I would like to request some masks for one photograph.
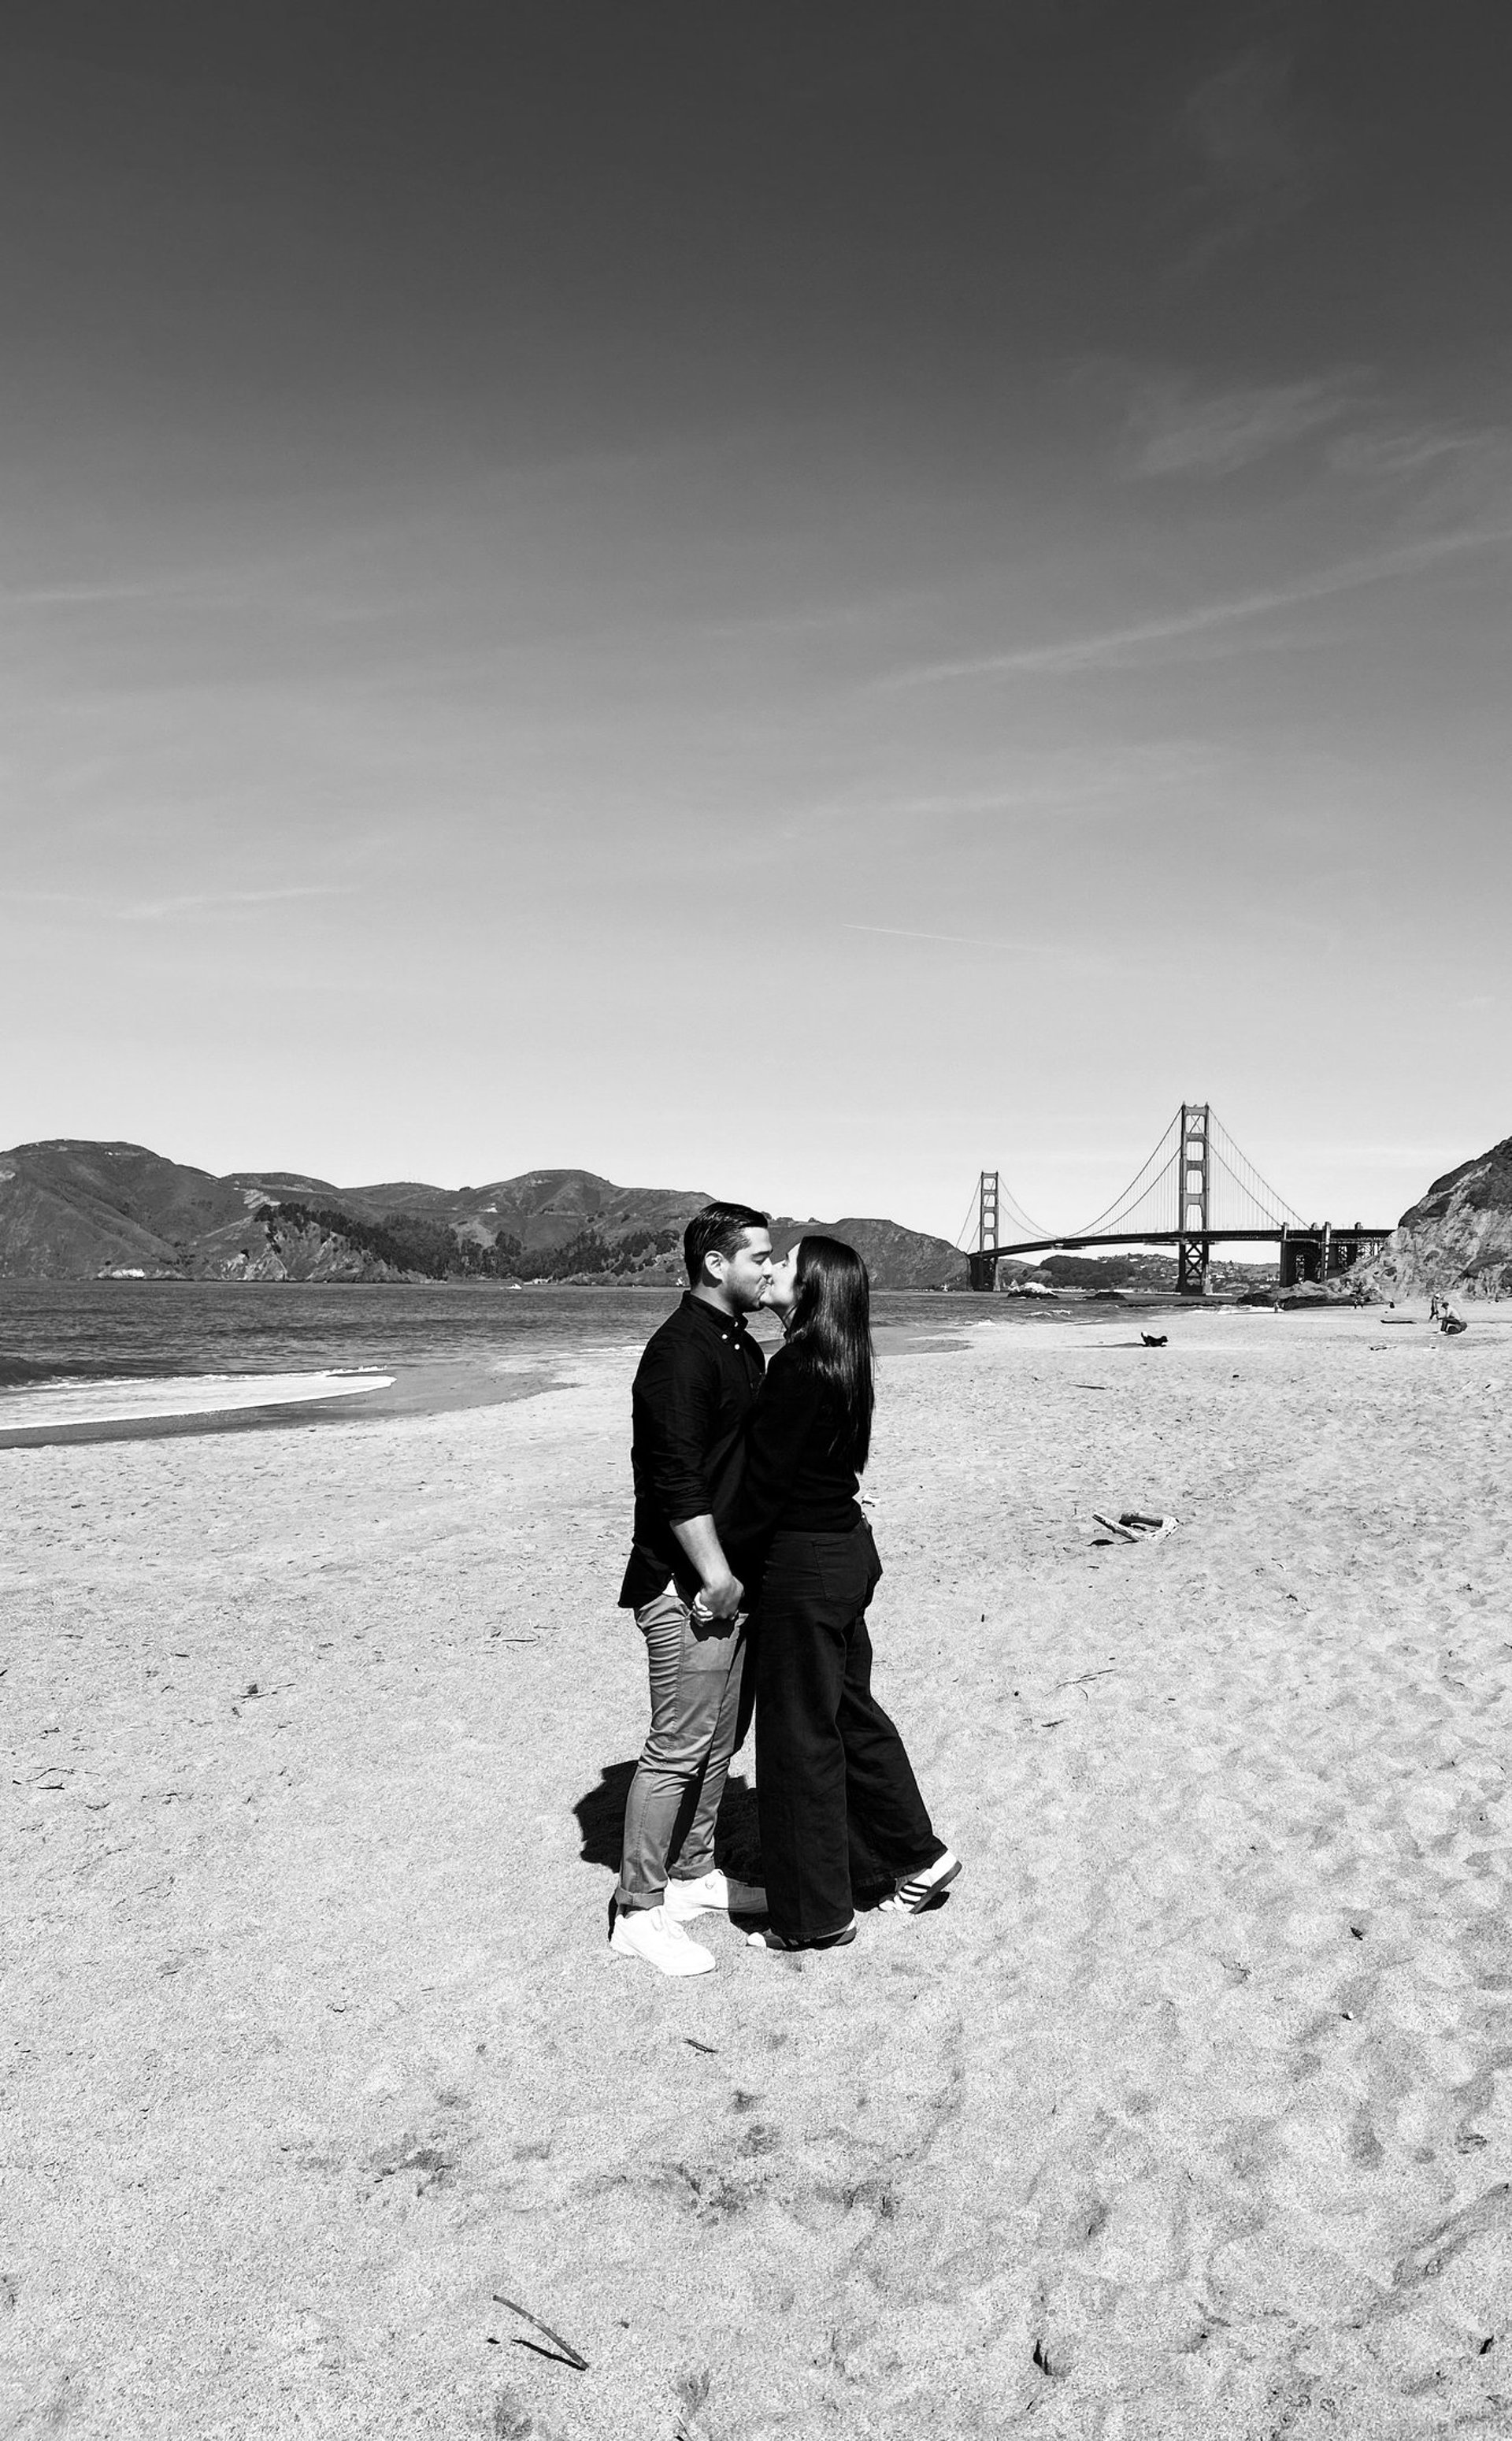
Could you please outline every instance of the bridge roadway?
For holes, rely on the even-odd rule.
[[[1281,1242],[1284,1238],[1323,1234],[1309,1230],[1272,1228],[1236,1228],[1179,1231],[1148,1231],[1130,1236],[1124,1234],[1081,1237],[1067,1235],[975,1250],[981,1259],[1010,1258],[1032,1253],[1053,1251],[1078,1251],[1089,1246],[1120,1246],[1152,1244],[1176,1244],[1199,1239],[1207,1242]],[[1333,1231],[1335,1236],[1384,1237],[1390,1232],[1348,1229]]]
[[[1103,1246],[1168,1245],[1178,1249],[1179,1286],[1182,1294],[1203,1293],[1210,1249],[1214,1244],[1276,1242],[1281,1249],[1282,1286],[1341,1275],[1367,1254],[1377,1254],[1390,1234],[1389,1228],[1368,1228],[1362,1224],[1323,1225],[1149,1230],[1136,1233],[1069,1234],[968,1251],[971,1287],[989,1292],[995,1285],[999,1260],[1051,1252],[1072,1252]]]

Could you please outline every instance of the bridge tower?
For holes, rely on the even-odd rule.
[[[987,1250],[996,1248],[999,1242],[999,1173],[982,1170],[980,1179],[977,1260],[972,1265],[972,1286],[980,1290],[993,1290],[996,1286],[996,1260],[988,1260]]]
[[[1199,1297],[1206,1293],[1210,1251],[1211,1163],[1209,1135],[1210,1106],[1182,1104],[1180,1115],[1178,1158],[1178,1293]]]

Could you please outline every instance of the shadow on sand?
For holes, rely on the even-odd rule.
[[[580,1825],[583,1860],[619,1875],[626,1799],[637,1763],[633,1759],[603,1765],[599,1784],[583,1795],[572,1809]],[[726,1786],[716,1828],[716,1861],[727,1872],[742,1880],[762,1882],[761,1850],[755,1789],[732,1770]],[[858,1912],[871,1912],[894,1886],[891,1880],[867,1887],[855,1884],[853,1900]],[[932,1912],[947,1905],[952,1893],[947,1890],[928,1900],[926,1911]],[[675,1858],[685,1825],[680,1822],[670,1853]],[[690,1815],[693,1799],[691,1794],[687,1806]]]
[[[603,1765],[599,1783],[581,1797],[572,1809],[579,1823],[584,1861],[619,1873],[625,1801],[637,1764],[633,1759]],[[721,1868],[739,1878],[755,1879],[759,1873],[760,1849],[755,1790],[733,1771],[725,1788],[716,1831],[716,1859]],[[675,1858],[686,1825],[680,1821],[671,1849]],[[690,1791],[686,1811],[690,1818],[696,1796]]]

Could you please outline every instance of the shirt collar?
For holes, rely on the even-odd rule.
[[[685,1310],[690,1309],[701,1317],[711,1327],[716,1329],[721,1339],[738,1338],[747,1335],[747,1320],[744,1314],[729,1316],[705,1300],[698,1297],[690,1290],[683,1293],[682,1304]]]

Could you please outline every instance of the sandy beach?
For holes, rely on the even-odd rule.
[[[963,1298],[933,1341],[884,1346],[873,1514],[887,1574],[873,1616],[878,1683],[965,1873],[945,1906],[917,1921],[870,1914],[851,1950],[782,1960],[706,1918],[718,1975],[670,1985],[605,1946],[620,1808],[645,1719],[642,1653],[615,1600],[627,1534],[629,1347],[572,1351],[507,1404],[1,1453],[0,1598],[9,1763],[0,2434],[121,2441],[287,2435],[649,2441],[1035,2433],[1104,2441],[1512,2432],[1512,1992],[1507,1430],[1512,1309],[1444,1343],[1418,1312],[1179,1312],[1153,1351],[1129,1317],[1005,1326]],[[1097,1542],[1093,1510],[1173,1511],[1177,1531],[1141,1547]],[[725,1807],[728,1860],[755,1864],[748,1747]],[[497,2297],[525,2305],[587,2361],[572,2367]]]

